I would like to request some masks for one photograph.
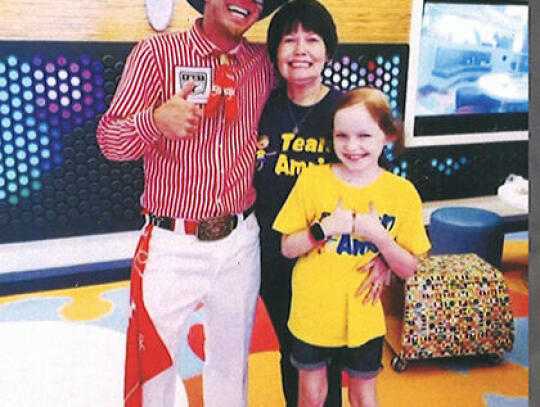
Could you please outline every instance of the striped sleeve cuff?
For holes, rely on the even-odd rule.
[[[154,110],[153,108],[149,108],[140,112],[136,114],[135,119],[135,124],[137,132],[146,143],[152,144],[162,135],[158,128],[154,120],[153,114]]]

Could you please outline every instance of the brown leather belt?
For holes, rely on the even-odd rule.
[[[149,223],[157,227],[172,231],[176,230],[177,223],[182,221],[184,228],[184,232],[189,235],[195,235],[200,241],[212,241],[224,238],[230,234],[237,226],[239,222],[239,216],[245,219],[255,211],[253,206],[240,214],[226,215],[198,220],[179,219],[163,216],[159,216],[149,213],[146,215]]]

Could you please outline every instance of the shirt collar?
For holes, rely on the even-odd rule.
[[[218,47],[214,44],[213,44],[211,40],[207,38],[202,29],[202,18],[198,18],[190,29],[189,34],[190,37],[193,42],[195,51],[202,56],[207,56],[211,54],[215,51],[220,51]],[[245,56],[246,52],[245,38],[242,38],[239,44],[234,48],[228,52],[228,55],[235,57],[239,63],[242,63]]]

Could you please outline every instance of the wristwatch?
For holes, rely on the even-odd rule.
[[[326,238],[325,234],[319,222],[317,222],[312,225],[311,226],[309,230],[312,237],[316,242],[324,241]]]

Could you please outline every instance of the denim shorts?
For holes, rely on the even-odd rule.
[[[314,370],[330,364],[339,364],[351,377],[360,378],[371,378],[376,376],[382,368],[382,355],[384,336],[375,338],[358,347],[326,347],[309,344],[304,342],[293,336],[292,341],[291,363],[299,370]]]

